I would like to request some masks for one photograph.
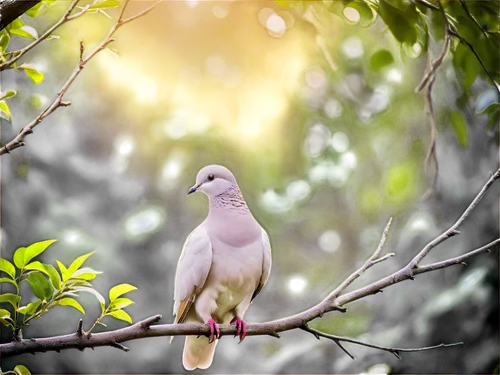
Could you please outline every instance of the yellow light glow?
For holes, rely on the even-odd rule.
[[[142,102],[147,102],[154,98],[156,93],[156,84],[151,78],[147,77],[142,77],[137,83],[135,87],[135,91],[137,96],[137,99]]]

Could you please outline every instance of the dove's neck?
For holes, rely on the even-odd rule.
[[[210,202],[209,215],[217,212],[222,210],[228,213],[243,214],[250,213],[249,209],[238,187],[237,186],[233,186],[227,190],[223,193],[215,196],[210,197]]]

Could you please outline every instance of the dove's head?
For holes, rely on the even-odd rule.
[[[189,194],[200,191],[210,197],[222,194],[232,187],[237,187],[237,183],[235,178],[231,172],[225,167],[218,165],[209,165],[200,170],[196,178],[196,184],[187,192]]]

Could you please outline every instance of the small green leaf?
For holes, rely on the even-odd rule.
[[[31,315],[35,313],[40,305],[42,301],[40,300],[32,303],[30,303],[26,306],[20,307],[17,311],[22,314],[25,315]]]
[[[83,314],[85,314],[85,311],[81,305],[75,300],[71,298],[62,298],[62,299],[57,301],[59,305],[65,306],[69,306],[74,308],[81,312]]]
[[[22,365],[18,365],[14,368],[14,372],[18,375],[31,375],[30,371],[24,366]]]
[[[120,310],[132,304],[135,304],[135,302],[127,298],[117,298],[110,304],[109,309],[110,311],[119,310]]]
[[[56,240],[47,240],[34,243],[26,248],[24,255],[24,261],[26,265],[30,260],[39,255],[47,249],[52,243],[56,242]]]
[[[379,0],[379,14],[394,36],[401,43],[407,42],[409,45],[413,45],[417,40],[417,31],[416,27],[419,17],[414,4],[408,1],[399,0],[397,1]]]
[[[14,90],[6,90],[8,91],[0,92],[0,100],[3,100],[13,98],[11,97],[16,96],[17,92]]]
[[[0,271],[2,271],[9,275],[13,280],[15,277],[15,272],[16,274],[15,268],[10,261],[9,261],[5,259],[0,259]]]
[[[458,111],[451,111],[450,114],[450,121],[455,132],[459,145],[464,148],[468,146],[468,135],[466,121],[462,113]]]
[[[36,30],[32,27],[28,25],[25,25],[19,28],[11,29],[10,28],[10,33],[27,39],[38,39],[38,34]]]
[[[120,57],[119,53],[118,55],[118,50],[115,48],[110,48],[106,47],[106,49],[115,59],[119,59]]]
[[[45,264],[45,269],[48,275],[49,275],[50,281],[55,289],[58,290],[61,288],[61,278],[55,267],[49,264]]]
[[[80,286],[85,286],[92,287],[92,284],[85,280],[81,279],[70,279],[72,280],[68,280],[66,285],[70,288],[74,288]]]
[[[9,311],[4,309],[0,309],[0,318],[10,318],[10,313]]]
[[[66,267],[60,261],[56,260],[56,262],[60,270],[62,278],[62,281],[64,281],[68,280],[71,275],[69,273]]]
[[[50,6],[56,2],[56,0],[44,0],[45,3],[49,6]]]
[[[394,63],[394,59],[392,54],[391,53],[391,52],[386,49],[380,49],[373,54],[370,59],[370,64],[373,70],[375,71],[379,71],[383,68]]]
[[[13,280],[9,278],[1,277],[0,278],[0,283],[4,283],[5,282],[10,283],[14,285],[17,285],[17,283]]]
[[[35,296],[41,300],[48,299],[52,294],[52,287],[48,280],[39,272],[33,272],[28,275],[27,279]]]
[[[127,313],[123,310],[114,310],[116,311],[112,311],[106,314],[107,315],[111,316],[117,319],[129,322],[131,324],[132,324],[132,320],[128,313]]]
[[[18,65],[17,69],[23,69],[28,76],[29,77],[30,77],[35,84],[38,84],[42,82],[44,78],[44,75],[35,68],[32,66],[28,64],[23,64],[19,66]]]
[[[136,287],[126,283],[122,284],[117,285],[110,289],[109,294],[109,298],[110,302],[112,302],[118,297],[124,294],[137,289]]]
[[[369,27],[375,22],[376,18],[376,14],[368,4],[368,3],[362,0],[356,0],[348,3],[345,7],[343,11],[343,15],[346,20],[350,23],[354,23],[362,27]],[[346,12],[348,8],[354,9],[358,13],[359,17],[359,21],[355,22],[346,17]]]
[[[24,253],[26,249],[25,247],[20,247],[14,252],[13,259],[14,263],[18,269],[23,269],[26,264],[24,260]]]
[[[99,9],[106,8],[114,8],[120,6],[120,1],[118,0],[103,0],[93,5],[89,8],[90,11],[94,10],[94,11]]]
[[[3,118],[9,122],[12,122],[12,118],[10,110],[6,102],[2,101],[0,101],[0,117]]]
[[[18,295],[10,293],[3,293],[5,294],[0,294],[0,303],[10,303],[15,309],[22,298]]]
[[[88,257],[95,253],[93,252],[86,254],[79,257],[73,261],[73,262],[68,269],[69,276],[70,275],[72,275],[81,267]]]
[[[74,272],[71,278],[73,279],[90,280],[94,279],[98,274],[102,274],[102,272],[93,270],[92,268],[85,267]]]
[[[103,296],[98,292],[92,288],[91,287],[79,286],[77,287],[75,287],[74,290],[78,292],[87,292],[92,294],[96,297],[100,304],[101,310],[101,312],[104,312],[105,308],[105,300]]]
[[[6,51],[10,41],[10,36],[8,32],[5,29],[0,32],[0,55],[6,54],[5,53]]]
[[[38,261],[34,261],[26,265],[24,268],[27,270],[39,271],[44,273],[48,275],[44,264]]]
[[[24,13],[27,15],[32,18],[33,18],[37,17],[41,10],[43,6],[44,2],[41,1],[27,11]]]
[[[17,18],[9,24],[6,28],[7,31],[11,32],[12,29],[18,29],[24,26],[24,24],[20,18]]]

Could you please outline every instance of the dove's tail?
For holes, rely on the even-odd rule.
[[[208,338],[204,337],[187,336],[185,342],[183,354],[183,365],[186,370],[193,370],[197,368],[204,369],[208,368],[212,363],[215,350],[218,340],[214,340],[214,342],[210,343],[208,342]]]

